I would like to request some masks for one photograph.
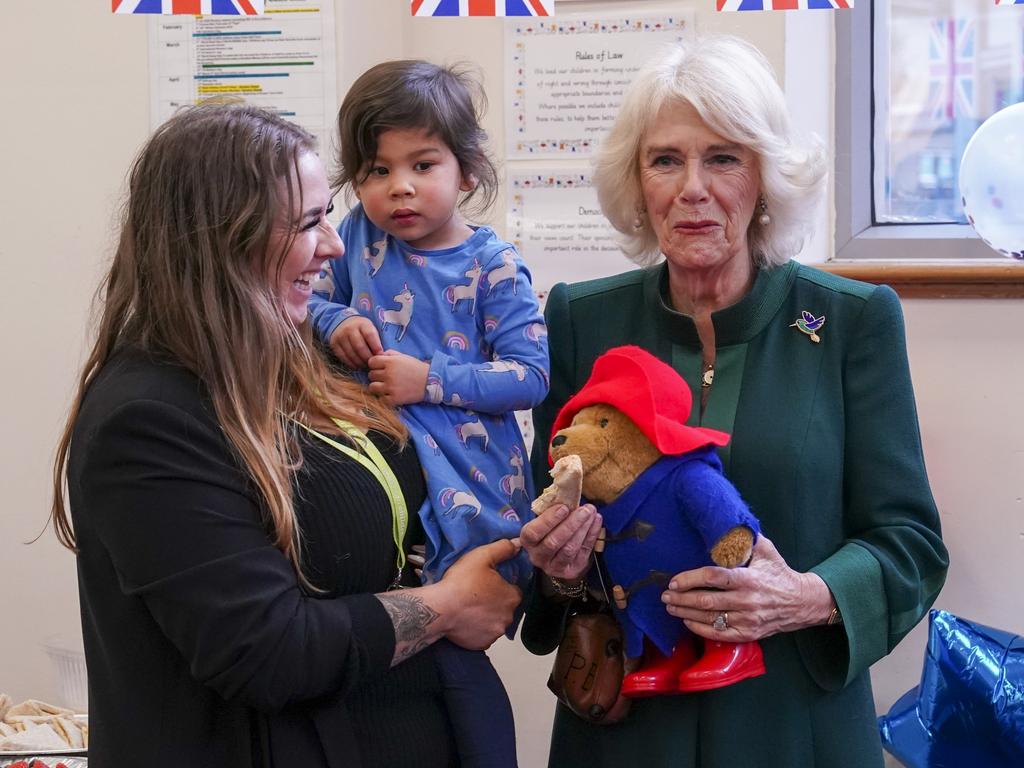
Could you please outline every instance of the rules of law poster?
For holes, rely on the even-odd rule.
[[[621,9],[616,15],[559,15],[550,20],[538,19],[519,20],[506,26],[506,154],[509,159],[589,156],[616,116],[626,86],[633,81],[638,70],[661,44],[679,40],[693,29],[694,12],[690,10],[658,15],[621,15]]]

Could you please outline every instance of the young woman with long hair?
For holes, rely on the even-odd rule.
[[[422,472],[394,411],[349,378],[334,372],[311,343],[305,305],[322,264],[344,250],[328,220],[333,195],[309,133],[269,113],[246,106],[206,105],[181,111],[154,133],[131,168],[119,243],[103,287],[97,339],[84,367],[55,463],[53,521],[59,540],[77,553],[83,626],[90,683],[91,755],[99,765],[316,765],[447,766],[451,759],[451,732],[429,646],[442,636],[470,648],[484,648],[504,631],[520,595],[493,568],[518,550],[507,539],[468,554],[438,584],[415,588],[405,552],[424,535],[409,515],[424,499]]]

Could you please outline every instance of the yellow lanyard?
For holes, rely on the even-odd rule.
[[[327,436],[300,422],[296,422],[312,435],[316,437],[357,461],[373,475],[383,487],[391,505],[393,537],[397,552],[396,559],[397,572],[395,586],[400,579],[406,560],[403,544],[408,524],[408,509],[398,479],[378,449],[363,431],[346,421],[338,419],[331,419],[339,428],[349,435],[362,451],[358,451]]]

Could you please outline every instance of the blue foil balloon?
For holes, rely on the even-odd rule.
[[[944,611],[932,610],[930,614],[928,645],[920,684],[900,698],[879,721],[883,746],[909,768],[1019,768],[1024,765],[1024,637],[965,620]]]

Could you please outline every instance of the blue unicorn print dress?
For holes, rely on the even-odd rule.
[[[472,547],[519,535],[520,527],[532,517],[530,506],[533,494],[525,445],[513,411],[530,409],[544,398],[549,384],[547,332],[529,274],[512,245],[499,239],[489,227],[480,226],[464,243],[449,249],[426,251],[412,247],[372,225],[359,204],[345,217],[338,230],[347,251],[343,258],[330,261],[315,288],[310,307],[315,333],[326,342],[344,319],[360,314],[375,322],[383,346],[430,362],[424,402],[403,406],[400,413],[412,436],[427,479],[428,498],[419,512],[428,537],[425,580],[437,581],[451,564]],[[524,552],[500,567],[506,579],[526,589],[533,570]]]

